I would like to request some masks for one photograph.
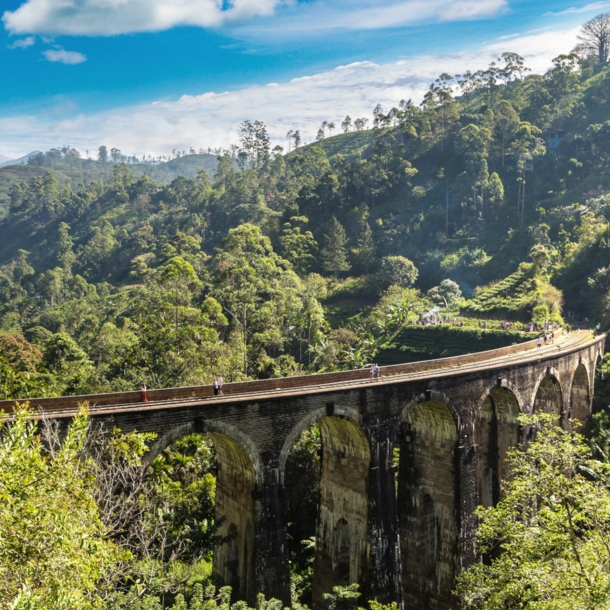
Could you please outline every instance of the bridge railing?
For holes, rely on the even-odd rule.
[[[369,369],[354,370],[241,382],[223,384],[223,394],[226,395],[304,387],[368,379]],[[522,353],[536,349],[536,340],[521,343],[501,348],[457,356],[381,367],[381,374],[385,377],[395,375],[424,372],[477,363],[505,356]],[[132,404],[141,402],[141,393],[137,391],[55,397],[0,401],[0,409],[10,413],[17,402],[28,401],[33,408],[48,411],[73,409],[83,402],[98,406]],[[172,400],[213,397],[212,385],[192,386],[147,390],[147,399],[152,402]],[[559,336],[562,330],[557,330],[554,335]]]

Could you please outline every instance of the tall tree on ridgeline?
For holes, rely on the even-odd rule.
[[[578,37],[580,43],[578,47],[590,55],[595,55],[600,63],[605,63],[609,60],[610,46],[610,13],[601,13],[583,24]]]
[[[108,152],[107,147],[103,145],[99,147],[98,152],[98,161],[104,165],[107,163],[108,159]]]

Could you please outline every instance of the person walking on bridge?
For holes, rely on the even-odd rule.
[[[378,381],[380,376],[380,368],[376,362],[373,368],[374,368],[373,374],[374,372],[374,377],[375,381]]]
[[[541,349],[542,343],[541,339],[539,336],[537,339],[537,349]]]
[[[220,375],[219,374],[217,378],[218,384],[218,389],[219,395],[223,395],[223,383],[224,381],[222,376]]]

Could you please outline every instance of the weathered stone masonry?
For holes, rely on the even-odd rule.
[[[225,517],[224,532],[234,534],[232,542],[216,550],[213,570],[220,581],[230,585],[252,604],[258,592],[290,602],[283,473],[289,451],[301,432],[314,422],[320,427],[323,448],[314,578],[314,607],[322,606],[322,595],[336,584],[359,582],[363,596],[384,602],[397,601],[406,608],[450,609],[458,606],[451,594],[456,573],[477,560],[474,510],[478,504],[493,505],[499,500],[499,482],[506,473],[505,453],[523,438],[516,419],[519,412],[543,411],[557,414],[565,424],[570,416],[584,421],[590,414],[596,363],[603,353],[605,336],[569,350],[541,354],[537,361],[487,364],[461,372],[454,367],[417,379],[384,378],[378,383],[349,387],[317,386],[294,393],[252,397],[243,394],[219,400],[197,400],[146,406],[132,405],[111,412],[93,408],[91,416],[110,420],[123,431],[152,431],[158,433],[149,460],[179,437],[194,431],[207,432],[215,445],[218,461],[217,512]],[[398,465],[393,464],[394,447],[400,448]]]

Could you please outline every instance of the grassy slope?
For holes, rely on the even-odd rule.
[[[321,148],[324,150],[329,158],[339,153],[346,157],[348,160],[352,161],[365,151],[379,133],[377,130],[363,130],[365,131],[343,133],[309,144],[297,150],[301,153],[314,146]],[[293,156],[298,152],[294,150],[287,154],[287,159]]]
[[[462,328],[443,325],[439,326],[425,326],[407,325],[397,332],[377,355],[376,360],[383,365],[418,361],[459,355],[494,349],[511,345],[532,339],[532,335],[523,332],[502,330],[483,330],[476,328]]]

